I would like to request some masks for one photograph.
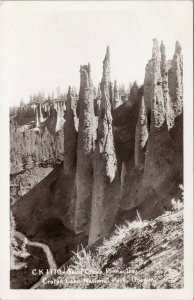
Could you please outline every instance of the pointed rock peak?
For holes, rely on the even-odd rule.
[[[104,83],[110,82],[111,81],[110,76],[110,50],[109,45],[107,48],[105,57],[103,61],[103,70],[102,83],[104,80]]]
[[[134,103],[135,103],[137,98],[138,86],[136,81],[134,81],[133,85],[132,85],[128,99],[128,102],[131,107]]]
[[[181,54],[182,50],[182,48],[179,41],[176,41],[175,48],[175,53],[179,55]]]
[[[155,37],[153,40],[153,47],[156,48],[158,47],[158,41]]]
[[[135,80],[132,86],[132,87],[137,88],[138,88],[137,80],[136,82]]]
[[[89,62],[88,64],[88,73],[92,72],[91,71],[91,66]]]
[[[161,52],[165,52],[165,47],[163,41],[161,41],[161,43],[160,48]]]
[[[68,89],[68,95],[73,95],[74,94],[73,89],[70,85]]]
[[[68,94],[71,94],[71,86],[69,86],[68,89]]]
[[[153,39],[153,43],[152,54],[152,61],[156,61],[160,59],[160,51],[157,39]]]
[[[114,82],[114,90],[116,90],[117,92],[118,88],[117,81],[115,79]]]
[[[106,51],[106,55],[109,56],[110,56],[110,46],[108,44]]]
[[[81,82],[80,87],[85,89],[89,89],[91,86],[91,67],[89,63],[88,65],[84,65],[80,67],[80,77],[81,81],[80,79]]]

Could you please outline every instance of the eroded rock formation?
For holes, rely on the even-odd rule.
[[[118,216],[126,215],[128,219],[135,219],[137,210],[142,218],[151,218],[161,213],[167,208],[175,192],[175,187],[182,182],[183,156],[183,128],[182,124],[183,118],[182,98],[183,94],[183,62],[180,44],[176,42],[175,53],[172,61],[166,61],[165,48],[163,42],[159,49],[158,42],[154,40],[152,56],[146,67],[144,85],[140,87],[134,82],[127,101],[113,110],[114,96],[110,75],[110,55],[108,47],[103,64],[103,74],[97,98],[94,101],[90,65],[81,66],[80,73],[81,80],[78,105],[71,87],[67,93],[66,122],[64,126],[64,166],[54,170],[48,177],[13,206],[13,211],[22,232],[33,235],[37,231],[41,224],[54,217],[60,219],[64,225],[72,229],[77,233],[83,232],[89,236],[89,244],[108,234],[114,226]],[[55,133],[62,125],[62,108],[57,104],[52,103],[44,107],[43,112],[47,113],[47,120],[41,124],[37,108],[37,124],[46,126]],[[27,112],[27,108],[22,108],[21,113]],[[79,127],[77,118],[76,111],[79,118]]]
[[[75,212],[75,230],[77,233],[82,231],[87,230],[90,219],[90,215],[92,195],[92,155],[94,147],[94,142],[93,137],[94,129],[93,125],[94,121],[94,107],[93,90],[93,86],[91,80],[91,71],[90,64],[81,66],[80,71],[80,87],[78,107],[79,121],[78,134],[77,157],[77,170],[76,176],[77,196]]]
[[[145,70],[144,86],[143,87],[144,99],[146,106],[148,114],[149,113],[151,109],[151,103],[153,88],[153,69],[152,60],[150,59],[147,64]]]
[[[183,107],[183,62],[182,49],[179,42],[177,40],[175,47],[175,51],[172,62],[172,66],[170,70],[169,71],[169,91],[172,103],[173,103],[174,116],[175,118],[181,115]]]
[[[38,106],[39,120],[39,121],[41,124],[44,120],[42,112],[42,107],[41,102]]]
[[[111,99],[110,90],[110,56],[109,47],[107,47],[107,51],[103,63],[103,74],[101,84],[101,92],[102,96],[101,105],[101,110],[98,123],[98,130],[97,143],[94,156],[94,176],[92,200],[91,216],[91,220],[89,236],[89,245],[108,233],[114,224],[115,216],[119,207],[119,195],[118,193],[120,189],[119,180],[117,170],[117,161],[114,144],[112,122],[111,106],[110,97]]]
[[[35,127],[39,127],[40,126],[39,115],[38,111],[38,107],[36,107],[35,121]]]
[[[66,117],[66,121],[64,125],[64,163],[63,161],[65,175],[66,174],[70,174],[74,171],[75,171],[76,166],[76,162],[77,142],[77,132],[75,127],[76,109],[74,96],[72,87],[69,87],[67,98]]]
[[[131,107],[135,104],[137,97],[138,90],[138,86],[136,82],[137,81],[135,81],[132,86],[130,92],[127,102],[130,107]]]
[[[57,132],[63,128],[64,122],[65,121],[63,117],[64,117],[64,113],[63,102],[61,101],[59,101],[55,103],[55,108],[57,113],[56,116],[57,116],[56,125],[55,132]]]
[[[166,205],[167,201],[167,194],[172,184],[173,178],[175,174],[174,165],[175,147],[174,143],[169,134],[166,124],[166,107],[168,103],[166,100],[169,96],[168,93],[166,71],[164,55],[164,48],[162,44],[162,53],[160,51],[157,41],[154,40],[152,55],[153,77],[153,91],[151,101],[151,118],[150,131],[146,151],[146,156],[144,170],[143,182],[142,186],[144,191],[144,195],[140,201],[144,201],[151,208],[152,206],[152,214],[156,213]],[[147,216],[148,212],[144,209],[143,215]],[[161,60],[161,53],[163,55]]]
[[[144,165],[145,160],[145,156],[146,144],[148,139],[149,131],[148,133],[148,128],[147,113],[145,105],[144,97],[142,97],[141,103],[138,120],[137,122],[135,136],[135,165],[136,167],[141,169]]]
[[[174,115],[171,98],[170,99],[168,84],[168,67],[166,59],[165,48],[165,47],[162,40],[160,47],[161,57],[161,68],[162,84],[163,96],[164,100],[164,104],[166,115],[166,123],[168,127],[168,129],[172,128],[174,124]]]

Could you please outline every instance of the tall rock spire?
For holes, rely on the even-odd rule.
[[[76,233],[87,230],[88,224],[89,224],[92,194],[92,155],[94,147],[93,133],[94,111],[93,91],[93,87],[91,79],[91,69],[89,64],[80,67],[80,88],[78,106],[79,121],[78,134],[77,157],[77,171],[76,178],[77,192],[77,196],[75,216],[75,229]]]
[[[89,236],[89,244],[91,244],[103,236],[107,234],[113,225],[116,213],[117,213],[119,205],[119,196],[120,186],[118,182],[117,162],[114,145],[112,125],[112,121],[110,97],[110,56],[109,47],[107,47],[107,51],[103,63],[103,72],[101,84],[101,92],[102,96],[101,105],[101,110],[98,122],[98,137],[94,157],[94,173],[93,192],[91,214],[91,220]]]
[[[146,109],[145,104],[144,97],[142,97],[141,103],[138,120],[137,122],[135,136],[135,166],[139,168],[142,168],[144,164],[145,160],[145,150],[148,137],[148,126]]]
[[[64,173],[68,175],[75,171],[76,166],[76,162],[77,142],[77,132],[75,126],[75,117],[76,113],[75,102],[72,86],[69,86],[67,97],[66,116],[66,121],[64,125],[64,163],[63,161],[64,169]]]
[[[145,74],[143,90],[145,104],[147,109],[147,112],[150,112],[151,108],[151,102],[153,91],[153,69],[152,60],[150,59],[147,64],[145,70]]]
[[[99,136],[99,144],[98,142],[100,153],[103,153],[105,158],[106,158],[106,175],[110,178],[110,182],[112,182],[115,176],[116,172],[116,158],[113,139],[112,120],[111,108],[110,97],[110,50],[108,45],[104,61],[103,62],[103,74],[101,84],[101,92],[102,96],[101,105],[101,111],[99,119],[98,128]]]
[[[183,60],[182,49],[180,43],[177,41],[175,45],[175,52],[173,57],[172,66],[170,70],[169,71],[169,90],[172,103],[173,107],[174,115],[175,118],[180,115],[182,114],[183,108]]]
[[[168,191],[174,175],[173,171],[175,154],[175,144],[169,135],[169,131],[166,125],[166,107],[168,104],[168,80],[167,76],[165,52],[163,44],[162,44],[159,50],[158,41],[154,39],[154,42],[152,54],[152,59],[153,73],[151,87],[152,87],[151,108],[151,121],[149,135],[146,148],[145,162],[144,166],[143,181],[141,188],[139,199],[139,203],[145,201],[145,206],[152,208],[153,214],[158,210],[163,210],[163,201],[165,201],[165,190]],[[145,216],[147,212],[142,211],[143,216]]]
[[[137,99],[138,87],[137,82],[135,81],[132,86],[129,94],[128,101],[128,106],[131,107],[134,105]]]
[[[168,81],[168,68],[167,64],[165,51],[165,47],[162,40],[160,47],[161,57],[161,67],[162,85],[163,95],[164,101],[164,105],[166,113],[166,123],[169,130],[174,124],[174,115],[173,111],[172,104],[169,94]]]
[[[164,123],[165,119],[165,113],[164,100],[162,86],[161,65],[161,58],[160,51],[157,40],[155,38],[153,41],[152,57],[153,73],[153,100],[151,104],[151,117],[152,119],[151,124],[151,128],[155,128],[155,130],[159,129]]]

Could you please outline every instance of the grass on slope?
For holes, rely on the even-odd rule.
[[[54,276],[49,276],[42,278],[37,288],[81,288],[85,289],[96,288],[150,288],[154,289],[159,288],[183,288],[183,205],[182,200],[173,203],[173,209],[160,216],[153,220],[147,221],[135,221],[131,223],[127,222],[126,225],[118,227],[109,239],[104,239],[99,246],[84,248],[76,252],[71,260],[68,264],[62,266],[58,275]]]

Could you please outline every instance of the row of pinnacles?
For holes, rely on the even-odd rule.
[[[42,103],[37,104],[35,112],[35,128],[39,128],[42,125],[46,124],[49,130],[53,133],[55,133],[62,129],[65,121],[64,118],[65,105],[64,101],[56,101],[51,104],[40,104]]]
[[[177,192],[177,186],[183,182],[183,58],[180,44],[176,41],[175,52],[172,60],[166,60],[165,48],[163,42],[159,48],[157,40],[154,40],[151,58],[146,66],[144,83],[140,88],[134,81],[127,101],[119,105],[118,85],[111,82],[110,69],[110,50],[108,46],[103,63],[102,79],[96,97],[92,80],[90,64],[81,66],[80,71],[80,88],[78,101],[73,88],[69,87],[66,104],[58,103],[42,103],[32,107],[21,108],[21,114],[28,112],[29,116],[37,117],[37,125],[41,128],[44,124],[54,133],[63,126],[64,130],[64,159],[63,168],[58,174],[58,167],[53,171],[55,180],[40,183],[45,194],[41,202],[38,189],[32,192],[31,197],[25,197],[14,204],[13,211],[22,232],[33,235],[42,224],[50,218],[59,218],[63,224],[78,233],[84,232],[89,238],[89,245],[107,235],[121,218],[131,220],[136,219],[136,209],[142,219],[153,218],[164,212],[170,205],[172,199]],[[65,109],[65,119],[61,117]],[[28,218],[25,217],[28,210]],[[25,210],[20,209],[25,206]]]
[[[160,46],[155,38],[153,42],[152,59],[147,63],[143,91],[143,95],[139,104],[139,115],[137,119],[134,141],[134,154],[132,167],[127,166],[125,162],[121,161],[119,154],[115,150],[114,128],[112,112],[121,104],[117,83],[112,84],[110,74],[110,51],[108,46],[103,63],[103,72],[97,102],[94,101],[94,97],[90,63],[80,67],[80,86],[79,99],[77,105],[71,86],[67,94],[66,120],[64,127],[64,172],[68,177],[72,172],[76,172],[74,192],[76,197],[72,203],[74,212],[73,216],[73,226],[76,233],[84,232],[89,235],[89,244],[108,234],[114,225],[116,216],[119,210],[125,208],[131,209],[145,203],[150,209],[154,209],[150,202],[162,200],[160,194],[165,195],[160,191],[169,185],[167,183],[177,174],[181,173],[182,163],[178,168],[175,159],[181,160],[182,154],[182,126],[183,104],[183,59],[180,44],[176,41],[175,53],[172,61],[167,62],[163,41]],[[125,180],[139,169],[140,175],[137,198],[132,201],[130,193],[126,199],[122,200],[121,192],[126,194],[129,183]],[[137,99],[138,88],[135,82],[129,95],[128,106],[131,110]]]
[[[29,125],[30,129],[34,123],[34,130],[38,131],[41,127],[46,125],[50,131],[50,132],[55,133],[62,129],[65,121],[64,116],[66,108],[65,103],[64,101],[54,101],[51,103],[35,103],[21,106],[17,111],[17,117],[18,121]]]

